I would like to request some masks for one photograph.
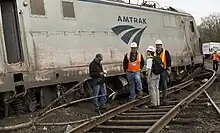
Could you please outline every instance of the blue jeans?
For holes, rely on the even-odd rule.
[[[98,83],[95,81],[93,81],[93,96],[97,96],[100,94],[98,93],[102,93],[99,95],[106,95],[106,96],[99,97],[99,98],[94,98],[95,109],[96,108],[101,108],[99,107],[105,108],[106,107],[107,97],[107,91],[106,88],[105,83]],[[98,100],[100,97],[100,101],[101,105],[100,107],[99,102]]]
[[[168,79],[168,74],[166,70],[164,70],[164,72],[160,74],[160,79],[159,90],[163,91],[162,92],[162,98],[165,98],[166,96],[168,85],[167,87]]]
[[[136,91],[137,89],[138,93],[142,93],[143,91],[142,87],[142,83],[141,79],[140,72],[126,72],[127,77],[129,85],[130,97],[133,101],[136,97],[135,89]]]

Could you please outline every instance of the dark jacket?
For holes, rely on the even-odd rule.
[[[169,51],[165,50],[166,62],[167,68],[171,66],[171,61],[172,63],[171,57]],[[156,52],[158,56],[159,55],[162,53],[163,49],[162,49],[160,53]]]
[[[125,73],[128,68],[128,63],[127,54],[125,56],[124,55],[123,66],[124,71]],[[131,57],[130,55],[130,60],[133,62],[137,60],[137,51],[136,54],[134,54],[130,53]],[[140,66],[141,64],[141,70],[143,68],[144,64],[144,59],[142,53],[141,56],[141,61]]]
[[[89,67],[89,71],[90,77],[95,79],[99,78],[103,78],[103,76],[99,74],[104,71],[103,70],[103,69],[101,64],[96,62],[95,59],[90,63]]]

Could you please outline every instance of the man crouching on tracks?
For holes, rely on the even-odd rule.
[[[155,44],[156,46],[156,53],[155,51],[154,56],[160,56],[160,57],[162,61],[164,66],[164,70],[166,70],[161,74],[160,75],[160,82],[159,89],[162,90],[162,102],[165,102],[167,95],[167,91],[168,85],[167,87],[168,81],[168,74],[170,74],[171,68],[170,69],[171,65],[171,60],[170,53],[166,50],[163,48],[162,49],[162,44],[163,44],[161,40],[156,40]]]
[[[95,107],[95,111],[99,111],[101,109],[106,109],[107,96],[107,92],[106,87],[104,81],[104,77],[105,71],[104,73],[103,68],[101,62],[103,60],[103,56],[100,54],[96,54],[95,59],[90,63],[89,68],[90,77],[92,78],[92,84],[93,92],[93,96],[98,96],[100,91],[101,93],[101,95],[106,95],[101,97],[100,98],[101,107],[98,102],[98,98],[95,98],[94,101]]]
[[[163,63],[160,57],[158,56],[154,56],[156,49],[154,46],[149,46],[146,51],[147,52],[145,60],[146,75],[147,77],[148,89],[150,96],[151,101],[151,105],[147,107],[153,108],[158,107],[160,104],[159,84],[160,78],[160,74],[163,73],[164,69],[163,67]]]
[[[143,95],[142,83],[141,81],[140,70],[143,68],[144,64],[144,59],[141,53],[139,52],[138,51],[138,46],[136,42],[132,42],[130,46],[131,48],[131,52],[127,53],[124,58],[123,64],[124,68],[124,72],[126,73],[129,85],[130,96],[131,100],[135,100],[136,96],[135,90],[137,89],[138,93],[138,98],[141,98]]]

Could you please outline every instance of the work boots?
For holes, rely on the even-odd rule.
[[[137,98],[139,99],[143,98],[143,94],[144,96],[143,91],[142,91],[138,93]]]

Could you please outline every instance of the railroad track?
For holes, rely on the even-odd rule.
[[[182,131],[183,132],[219,132],[219,128],[217,127],[216,129],[213,125],[212,128],[205,131],[204,129],[201,129],[202,124],[208,126],[203,122],[205,121],[206,123],[210,122],[214,125],[216,125],[212,123],[216,123],[217,125],[217,120],[219,123],[219,119],[215,119],[220,115],[220,110],[216,105],[216,104],[209,95],[205,90],[201,95],[196,98],[186,107],[174,118],[170,122],[161,132],[162,133],[173,133]],[[197,128],[200,127],[200,129]]]
[[[188,105],[208,88],[214,81],[216,77],[216,73],[209,69],[209,74],[212,73],[209,79],[203,84],[201,84],[201,76],[195,76],[198,78],[191,79],[187,81],[176,86],[174,86],[168,89],[168,94],[170,97],[166,103],[166,104],[154,109],[146,108],[145,106],[149,101],[149,96],[145,96],[144,98],[137,100],[124,104],[105,113],[94,119],[84,123],[83,123],[67,132],[69,133],[92,132],[102,132],[109,133],[126,132],[126,133],[130,132],[134,132],[138,133],[139,132],[156,133],[161,131],[178,113]],[[195,86],[190,89],[183,89],[193,85]],[[201,74],[204,76],[208,74]],[[139,107],[137,109],[132,107]],[[199,87],[195,87],[196,84]],[[177,93],[180,91],[182,93]]]

